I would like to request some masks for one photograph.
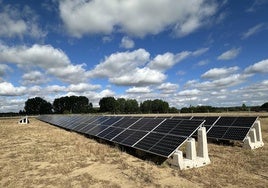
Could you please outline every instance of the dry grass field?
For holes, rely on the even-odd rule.
[[[266,146],[253,151],[246,150],[239,146],[213,144],[209,144],[209,153],[212,164],[201,168],[181,171],[166,164],[158,165],[150,161],[145,161],[120,150],[115,147],[95,141],[73,132],[69,132],[37,120],[31,117],[29,125],[21,125],[17,124],[18,118],[2,118],[0,121],[0,187],[68,187],[174,187],[268,187],[268,118],[260,118],[262,126],[263,139]]]

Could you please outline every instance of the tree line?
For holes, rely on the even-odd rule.
[[[49,102],[39,97],[28,99],[25,103],[24,110],[19,111],[19,114],[37,115],[38,114],[69,114],[92,113],[100,113],[123,114],[127,114],[144,113],[142,114],[157,113],[209,113],[218,112],[216,113],[224,112],[247,111],[268,111],[268,102],[260,106],[247,106],[243,103],[242,106],[232,107],[223,107],[201,106],[193,106],[181,108],[180,110],[174,107],[170,107],[168,102],[159,99],[151,100],[146,100],[140,103],[134,99],[130,99],[120,98],[116,99],[113,97],[104,97],[100,99],[98,108],[94,108],[92,104],[87,97],[83,96],[66,96],[64,97],[56,98],[52,104]]]
[[[24,109],[19,112],[21,114],[30,114],[34,115],[41,114],[53,114],[51,113],[60,114],[68,114],[91,113],[101,113],[124,114],[147,113],[177,113],[178,111],[175,107],[170,108],[168,102],[159,99],[151,100],[147,100],[139,104],[137,100],[133,99],[129,99],[121,98],[116,99],[113,97],[105,97],[99,100],[99,108],[94,108],[92,104],[87,97],[83,96],[66,96],[64,97],[56,98],[52,104],[49,102],[39,97],[28,99],[25,103]]]

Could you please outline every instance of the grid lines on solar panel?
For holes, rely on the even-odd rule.
[[[135,130],[150,131],[152,130],[159,125],[159,124],[165,120],[164,118],[149,118],[145,117],[147,118],[143,118],[138,121],[129,127],[129,129]]]
[[[154,132],[164,133],[168,133],[178,125],[182,120],[180,119],[168,119],[166,120],[162,123],[155,129],[154,128]]]
[[[88,134],[92,136],[95,136],[100,133],[106,129],[107,129],[107,126],[99,125],[96,126],[89,131],[86,132],[86,134]]]
[[[223,136],[222,139],[231,140],[243,141],[247,134],[249,130],[248,128],[239,128],[229,127],[229,128]]]
[[[155,154],[160,155],[165,157],[169,157],[177,148],[181,146],[186,139],[183,137],[177,136],[165,135],[161,140],[161,141],[156,144],[151,148],[150,147],[149,151]]]
[[[227,131],[229,127],[213,126],[207,134],[207,137],[210,138],[221,139],[222,137]]]
[[[218,126],[223,126],[228,127],[232,125],[233,123],[237,118],[238,117],[220,117],[220,119],[214,124]]]
[[[102,116],[94,116],[89,120],[91,121],[87,122],[87,125],[81,128],[82,127],[75,127],[74,130],[81,133],[85,133],[89,130],[97,125],[97,123],[94,123]]]
[[[256,120],[258,118],[256,117],[237,117],[237,119],[233,122],[232,127],[252,127],[252,126]]]
[[[195,120],[182,120],[181,122],[176,125],[177,126],[173,128],[169,133],[170,134],[184,136],[189,137],[201,126],[202,122],[203,121]]]
[[[111,126],[117,127],[126,128],[128,127],[139,120],[141,118],[137,117],[125,117],[121,119]]]
[[[122,145],[131,146],[133,145],[146,135],[149,132],[134,130],[125,130],[125,131],[113,138],[112,141],[118,143]]]
[[[134,148],[140,149],[144,151],[147,151],[148,150],[161,140],[165,135],[164,134],[156,133],[150,132],[152,133],[150,133],[145,137],[133,146],[136,147]]]

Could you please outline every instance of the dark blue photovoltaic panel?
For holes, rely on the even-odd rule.
[[[154,132],[164,133],[168,133],[172,131],[171,130],[175,128],[182,120],[180,119],[168,119],[166,120],[160,125],[155,129],[154,128]]]
[[[146,118],[148,117],[141,119],[134,124],[130,127],[128,128],[134,130],[150,131],[155,128],[162,122],[165,120],[162,118]]]
[[[230,140],[243,141],[247,135],[249,131],[254,124],[254,123],[257,119],[257,117],[220,117],[218,121],[208,130],[207,137],[211,139],[224,140]]]
[[[248,128],[252,127],[252,126],[257,119],[257,117],[237,117],[237,118],[233,123],[231,126],[234,127],[250,127]]]
[[[123,117],[125,118],[120,119],[120,121],[119,121],[112,125],[112,126],[117,127],[126,128],[128,127],[139,120],[141,118],[137,117],[130,117],[132,118],[128,117]]]
[[[221,117],[215,124],[215,125],[228,127],[232,125],[235,120],[238,118],[236,117]]]
[[[134,130],[126,130],[120,134],[113,139],[112,141],[118,143],[119,143],[126,146],[131,146],[133,145],[146,135],[149,132]]]
[[[249,130],[248,128],[238,128],[230,127],[227,131],[223,136],[222,139],[231,140],[235,140],[239,141],[240,140],[244,140],[244,139],[246,136]]]
[[[100,124],[105,125],[109,126],[115,123],[121,119],[123,117],[117,116],[113,116],[115,117],[108,117],[110,118]]]
[[[182,120],[181,122],[176,125],[177,126],[173,128],[169,133],[170,134],[182,136],[189,137],[196,131],[197,131],[198,127],[199,129],[203,122],[204,121],[196,120]]]
[[[107,126],[99,125],[100,126],[95,126],[94,128],[87,132],[86,133],[92,136],[96,136],[97,135],[106,129],[107,129]]]
[[[210,138],[221,139],[222,137],[227,131],[229,127],[213,126],[207,134],[207,137]]]
[[[156,133],[149,133],[149,134],[136,144],[134,146],[135,148],[140,149],[144,151],[149,151],[149,149],[155,145],[157,143],[165,136],[164,134]]]
[[[98,116],[76,115],[68,116],[70,115],[60,115],[58,116],[48,115],[37,117],[41,120],[63,128],[75,131],[81,133],[97,137],[117,143],[121,145],[138,148],[144,151],[165,157],[169,157],[192,133],[191,131],[201,126],[202,121],[194,121],[190,122],[190,120],[174,119],[163,117],[138,117],[116,116]]]
[[[165,135],[159,142],[149,149],[149,151],[155,154],[160,155],[164,157],[170,157],[170,155],[186,141],[185,137],[175,136],[169,135]]]

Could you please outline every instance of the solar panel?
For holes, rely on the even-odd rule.
[[[138,130],[146,131],[150,131],[157,127],[157,126],[166,119],[162,118],[151,118],[145,117],[147,118],[143,118],[138,121],[130,127],[129,128],[129,129]]]
[[[207,137],[211,139],[223,140],[227,140],[244,141],[244,140],[254,123],[257,119],[257,117],[220,117],[216,122],[215,124],[211,126],[207,133]]]
[[[107,116],[96,116],[77,115],[73,116],[44,116],[39,119],[43,120],[60,127],[72,130],[77,132],[94,136],[126,146],[133,147],[144,151],[165,157],[169,157],[182,143],[186,141],[189,136],[192,135],[195,130],[201,126],[202,121],[194,120],[168,119],[161,117],[148,117],[144,118],[140,117]]]
[[[127,146],[132,146],[141,139],[147,134],[149,133],[145,131],[133,130],[125,130],[125,131],[115,137],[112,141],[113,141],[120,144]]]
[[[126,128],[130,126],[136,122],[141,118],[138,117],[125,117],[121,119],[119,120],[121,121],[119,121],[112,125],[112,126],[117,127]]]

